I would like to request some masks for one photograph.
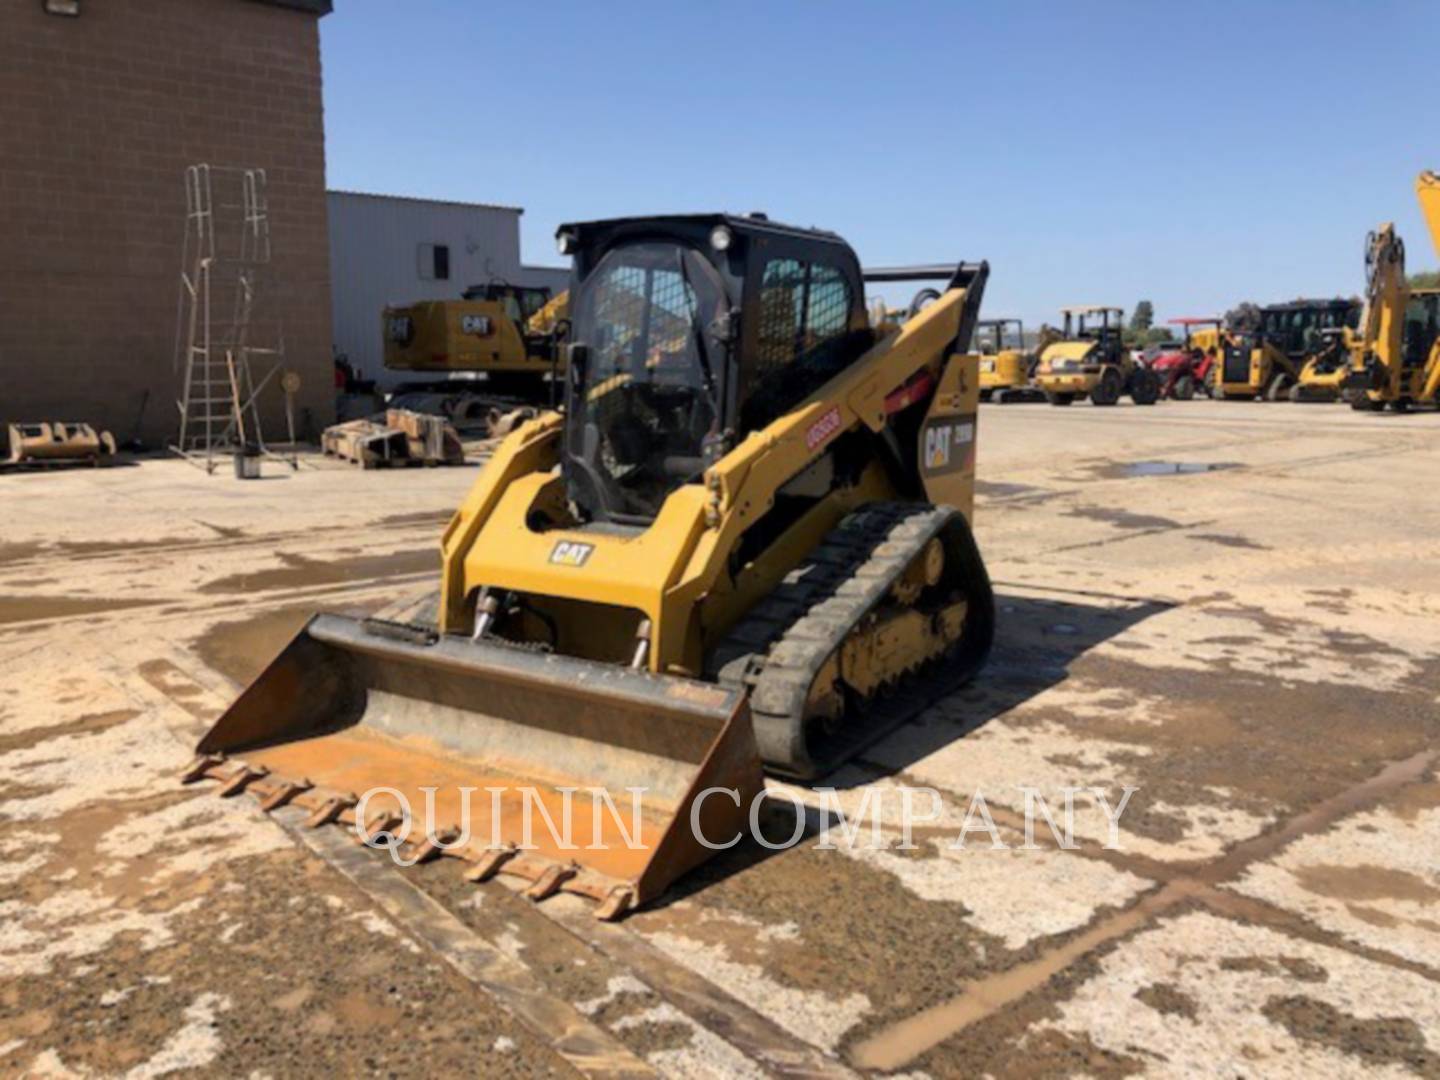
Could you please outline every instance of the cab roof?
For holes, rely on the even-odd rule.
[[[829,242],[848,248],[846,241],[835,232],[808,227],[794,226],[774,221],[760,213],[738,215],[722,212],[623,217],[564,223],[557,228],[556,234],[601,230],[616,232],[644,231],[651,228],[660,233],[672,228],[689,229],[710,229],[723,224],[739,233],[781,235],[816,242]]]
[[[1277,312],[1319,309],[1347,309],[1358,305],[1354,300],[1338,297],[1333,298],[1313,299],[1302,298],[1287,302],[1267,305],[1261,308],[1262,312]]]
[[[1120,307],[1100,305],[1077,305],[1064,307],[1060,309],[1061,314],[1086,314],[1112,312],[1122,314],[1124,309]]]

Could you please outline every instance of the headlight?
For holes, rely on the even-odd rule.
[[[730,248],[733,241],[732,231],[726,225],[718,225],[710,232],[710,242],[713,249],[718,252],[725,252]]]
[[[573,254],[577,245],[577,240],[574,233],[567,231],[557,232],[556,241],[557,252],[562,256],[568,256]]]

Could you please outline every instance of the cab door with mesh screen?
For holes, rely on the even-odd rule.
[[[796,257],[776,256],[765,261],[759,275],[753,308],[755,312],[741,412],[741,428],[747,431],[762,427],[808,396],[856,358],[867,343],[859,339],[852,326],[857,299],[850,280],[840,267],[821,261],[807,261]]]

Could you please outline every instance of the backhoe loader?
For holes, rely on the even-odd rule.
[[[1018,319],[980,320],[977,326],[974,348],[979,355],[980,400],[1004,404],[1043,401],[1045,396],[1032,381],[1038,362],[1036,355],[1025,348],[1023,323]]]
[[[1369,235],[1366,254],[1367,300],[1362,326],[1351,353],[1351,365],[1344,384],[1354,409],[1406,411],[1416,404],[1440,404],[1440,289],[1412,289],[1406,284],[1404,243],[1388,222]],[[1431,230],[1440,240],[1440,215],[1440,203],[1426,201],[1426,177],[1425,173],[1418,188]]]
[[[987,263],[862,271],[852,250],[837,234],[781,225],[759,216],[689,215],[610,220],[562,226],[560,248],[574,258],[565,406],[525,423],[502,442],[442,534],[440,586],[403,621],[316,616],[205,734],[187,780],[219,779],[226,794],[249,788],[271,809],[292,801],[310,810],[310,822],[357,824],[418,860],[442,854],[466,860],[472,880],[503,872],[527,881],[533,900],[564,890],[598,900],[597,916],[612,918],[659,895],[672,881],[745,832],[765,769],[802,780],[818,778],[976,672],[988,653],[995,623],[992,590],[972,534],[978,359],[967,352],[988,274]],[[901,325],[872,328],[864,306],[864,281],[934,280],[945,288]],[[400,794],[418,808],[425,788],[437,789],[402,844]],[[525,831],[539,817],[574,824],[574,841]],[[457,790],[485,790],[472,808],[468,841]],[[392,789],[362,804],[366,790]]]

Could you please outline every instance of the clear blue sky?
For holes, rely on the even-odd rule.
[[[985,309],[1039,323],[1064,303],[1155,303],[1159,319],[1220,310],[1244,298],[1264,302],[1361,290],[1363,236],[1380,220],[1395,220],[1416,270],[1437,265],[1411,189],[1420,168],[1440,168],[1434,85],[1440,24],[1437,0],[1252,2],[1108,0],[970,3],[734,2],[501,3],[454,0],[339,0],[321,24],[330,187],[520,205],[525,261],[555,264],[552,231],[561,221],[681,210],[765,210],[775,219],[838,230],[869,265],[988,258],[994,271]]]

